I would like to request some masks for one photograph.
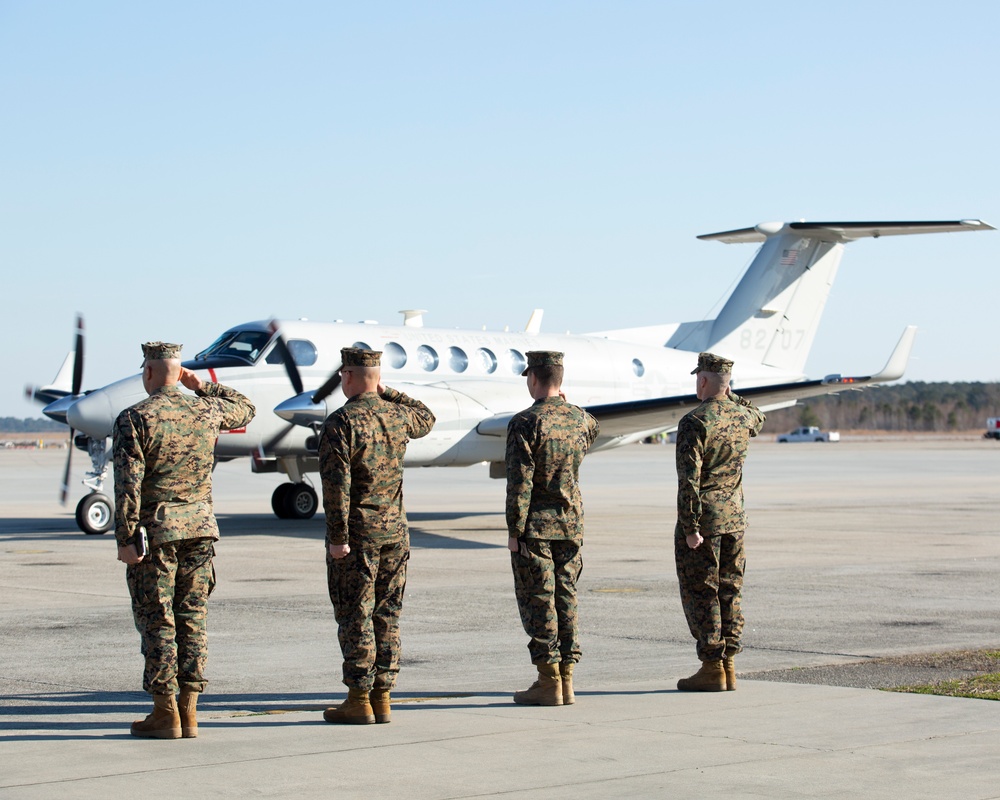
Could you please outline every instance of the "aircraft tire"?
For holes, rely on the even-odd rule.
[[[285,506],[285,518],[303,520],[312,518],[316,513],[318,506],[318,498],[316,492],[309,484],[303,483],[288,484],[289,488],[284,496]]]
[[[83,497],[77,505],[75,516],[79,529],[87,535],[101,535],[110,530],[114,525],[114,513],[112,501],[109,497],[101,493],[93,492]]]
[[[278,485],[272,494],[271,503],[272,509],[275,515],[280,519],[289,519],[287,501],[287,497],[294,484],[287,482]]]

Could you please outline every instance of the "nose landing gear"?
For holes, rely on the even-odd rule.
[[[303,520],[313,518],[318,508],[318,497],[315,491],[309,484],[302,482],[294,483],[288,482],[279,485],[273,492],[271,500],[272,509],[277,517],[281,519],[299,519]]]

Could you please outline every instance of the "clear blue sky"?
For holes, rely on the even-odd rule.
[[[428,308],[428,326],[522,328],[534,307],[545,308],[544,330],[581,332],[714,316],[714,308],[753,255],[754,246],[697,242],[695,235],[773,220],[953,219],[975,217],[1000,226],[1000,161],[997,154],[1000,4],[981,0],[944,7],[898,2],[425,2],[36,2],[0,0],[0,258],[6,331],[0,416],[38,416],[41,408],[22,400],[22,384],[50,381],[72,341],[74,313],[85,313],[88,331],[85,384],[90,389],[137,371],[142,340],[179,341],[190,357],[231,324],[273,316],[397,322],[399,308]],[[1000,380],[996,346],[998,232],[866,240],[849,246],[808,366],[812,375],[879,369],[906,323],[921,326],[908,380]]]

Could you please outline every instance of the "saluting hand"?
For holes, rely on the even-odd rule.
[[[182,367],[179,379],[182,384],[187,388],[193,391],[196,391],[202,388],[203,382],[194,372]]]

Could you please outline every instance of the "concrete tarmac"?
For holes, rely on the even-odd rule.
[[[523,798],[700,797],[711,794],[739,798],[1000,798],[1000,706],[996,702],[756,680],[755,673],[868,662],[879,657],[1000,645],[997,591],[1000,562],[1000,444],[971,439],[783,445],[755,442],[745,474],[750,523],[744,609],[747,619],[738,691],[707,695],[676,692],[676,681],[698,667],[680,607],[672,556],[675,485],[672,445],[636,446],[588,457],[582,477],[588,524],[579,609],[584,656],[576,672],[577,704],[558,708],[516,707],[509,696],[534,680],[513,596],[503,514],[504,482],[489,480],[485,468],[409,470],[405,486],[413,546],[403,620],[403,663],[390,725],[334,726],[322,722],[321,710],[343,698],[335,625],[325,586],[322,517],[305,522],[279,521],[271,515],[269,497],[279,477],[251,475],[245,461],[217,469],[215,499],[223,536],[216,561],[219,583],[210,605],[209,686],[200,705],[201,735],[196,740],[152,741],[129,737],[127,725],[150,709],[123,574],[111,536],[84,536],[56,499],[65,451],[0,451],[0,798],[108,797],[131,792],[185,796],[464,798],[502,796]],[[85,459],[77,452],[74,479],[82,478]]]

